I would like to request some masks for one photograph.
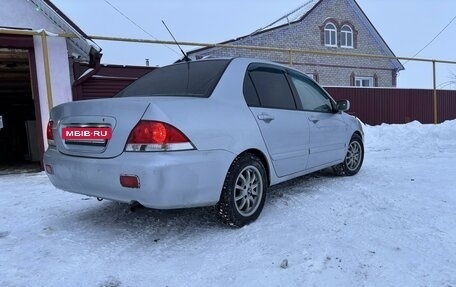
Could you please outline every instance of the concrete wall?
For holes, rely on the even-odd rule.
[[[381,55],[386,54],[376,37],[371,34],[371,30],[356,12],[353,0],[323,0],[302,21],[240,39],[229,44],[238,45],[280,47],[279,48],[348,53]],[[293,54],[292,60],[294,67],[306,73],[318,73],[319,82],[324,85],[337,86],[349,86],[352,73],[356,76],[372,76],[377,75],[379,86],[386,87],[394,86],[393,75],[394,68],[390,60],[383,60],[353,57],[334,56],[303,54]],[[325,47],[321,40],[321,27],[329,17],[342,26],[347,20],[354,26],[358,44],[353,48],[331,47]],[[241,56],[267,59],[288,65],[290,57],[288,53],[239,49],[211,48],[194,53],[190,53],[191,57],[214,56],[231,57]]]

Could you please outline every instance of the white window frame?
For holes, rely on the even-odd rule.
[[[324,42],[325,46],[330,47],[337,47],[337,28],[335,24],[331,22],[330,22],[326,24],[324,28]],[[329,38],[328,40],[327,33],[328,31],[329,33]],[[333,27],[328,27],[328,26],[332,26]],[[334,43],[334,44],[331,43],[335,42]]]
[[[355,79],[355,86],[358,87],[373,87],[374,85],[374,78],[370,76],[356,76]],[[368,85],[364,85],[366,80],[367,82],[368,80]]]
[[[354,42],[353,44],[354,39],[353,34],[353,30],[349,25],[345,25],[343,26],[342,26],[340,34],[341,40],[341,47],[344,48],[353,48]],[[350,40],[351,45],[347,45],[349,38]],[[344,28],[349,29],[346,31],[344,31]],[[345,45],[344,43],[345,40]]]

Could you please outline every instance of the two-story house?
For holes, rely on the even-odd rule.
[[[304,4],[270,24],[248,35],[221,43],[232,45],[273,47],[288,49],[336,53],[341,54],[363,54],[389,56],[394,57],[394,54],[355,0],[307,0]],[[397,59],[377,59],[364,57],[303,53],[290,53],[283,51],[252,50],[240,48],[210,47],[193,50],[188,53],[191,58],[198,59],[209,56],[234,57],[239,56],[261,58],[285,64],[289,64],[307,74],[324,86],[396,87],[398,72],[405,69]]]

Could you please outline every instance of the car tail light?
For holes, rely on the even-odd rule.
[[[193,145],[187,137],[183,133],[173,126],[166,123],[156,121],[140,120],[131,132],[129,136],[125,150],[128,151],[165,151],[188,150],[194,149]]]
[[[47,125],[47,137],[48,145],[50,145],[54,146],[55,144],[53,130],[53,121],[51,120],[50,119]]]

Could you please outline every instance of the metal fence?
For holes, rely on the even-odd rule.
[[[434,90],[416,89],[378,88],[333,87],[324,87],[335,99],[348,99],[351,103],[350,113],[358,117],[364,122],[371,125],[376,125],[384,123],[397,124],[406,123],[415,120],[425,124],[434,123],[440,123],[446,120],[456,119],[456,90],[437,90],[437,120],[435,120],[434,107]]]

